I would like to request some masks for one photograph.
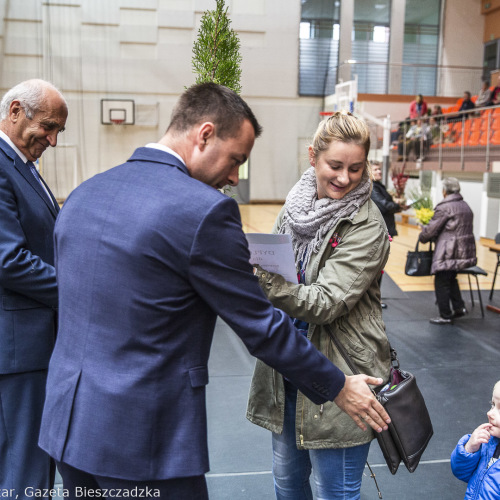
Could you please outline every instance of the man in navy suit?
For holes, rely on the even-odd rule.
[[[54,197],[33,164],[49,146],[56,146],[58,133],[64,128],[67,116],[67,105],[61,93],[47,82],[40,80],[29,80],[19,84],[6,93],[0,104],[0,351],[0,492],[8,492],[14,498],[25,498],[25,488],[42,489],[52,487],[55,468],[49,456],[38,447],[38,437],[44,400],[47,369],[55,340],[56,313],[58,301],[54,264],[53,230],[59,207]]]
[[[306,338],[296,332],[289,318],[267,301],[253,272],[236,202],[217,190],[238,183],[238,167],[247,160],[261,128],[249,107],[238,95],[224,87],[210,83],[192,86],[181,96],[165,136],[158,142],[136,150],[127,163],[87,180],[69,196],[56,223],[56,266],[59,288],[59,333],[49,370],[46,399],[39,444],[56,459],[70,497],[92,496],[96,490],[151,488],[163,498],[185,500],[207,499],[205,475],[209,468],[208,462],[205,388],[208,382],[207,364],[216,320],[218,314],[239,335],[251,353],[290,378],[306,396],[319,404],[332,399],[353,416],[363,415],[368,425],[381,430],[389,418],[366,386],[383,382],[367,376],[347,377],[320,354]]]

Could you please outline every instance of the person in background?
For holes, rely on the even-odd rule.
[[[488,422],[478,426],[473,432],[462,437],[451,455],[451,466],[453,474],[459,479],[468,483],[464,500],[491,500],[500,498],[500,380],[494,385],[490,409],[487,413]]]
[[[428,107],[421,94],[418,94],[415,99],[415,100],[411,102],[409,112],[411,120],[416,119],[427,115]]]
[[[500,104],[500,75],[499,75],[497,80],[497,84],[493,89],[491,92],[490,100],[488,104],[491,105],[496,105]]]
[[[138,487],[158,491],[161,498],[199,500],[209,497],[204,473],[209,469],[205,391],[210,377],[207,366],[217,315],[233,328],[251,353],[283,373],[317,404],[335,400],[335,409],[343,408],[362,427],[359,415],[366,417],[365,422],[381,431],[391,420],[366,385],[382,383],[382,379],[365,375],[348,377],[296,331],[289,317],[269,304],[254,275],[236,201],[218,191],[227,185],[238,185],[238,169],[248,158],[261,127],[250,108],[238,94],[220,85],[205,83],[187,88],[176,104],[168,130],[159,141],[137,149],[127,162],[85,181],[68,196],[55,226],[56,266],[59,291],[59,330],[47,381],[47,393],[40,433],[40,446],[56,459],[69,498],[82,498],[79,488],[120,490],[123,496],[133,496]]]
[[[439,105],[434,105],[432,111],[432,116],[442,115],[443,113],[442,107]],[[441,119],[443,118],[439,118],[439,120]]]
[[[436,205],[434,215],[428,224],[422,228],[419,238],[419,242],[426,243],[430,241],[435,242],[431,271],[435,276],[435,292],[439,313],[438,317],[430,319],[431,323],[440,325],[451,324],[453,319],[463,316],[467,313],[457,279],[457,271],[475,265],[477,261],[475,242],[473,231],[473,212],[460,194],[460,184],[456,178],[450,177],[443,180],[443,193],[444,199]]]
[[[463,96],[463,100],[461,105],[459,109],[459,111],[467,111],[471,110],[475,108],[475,104],[474,103],[471,99],[471,94],[469,91],[465,91]],[[470,113],[465,113],[464,115],[467,119],[470,115]]]
[[[405,121],[399,122],[398,128],[395,134],[396,136],[398,156],[397,161],[407,160],[408,156],[409,141],[406,136],[412,124],[408,116]]]
[[[430,144],[435,144],[433,145],[440,144],[443,140],[443,133],[446,126],[445,124],[442,124],[441,119],[437,119],[431,116],[429,120],[429,138]]]
[[[382,182],[382,169],[379,161],[371,161],[371,165],[373,184],[371,195],[371,198],[380,211],[387,227],[388,233],[392,238],[398,234],[397,232],[394,214],[400,212],[404,207],[394,202],[392,197],[388,192],[385,186]],[[381,304],[382,308],[386,308],[387,306],[383,301]],[[381,273],[379,285],[381,283],[383,273]]]
[[[409,158],[411,151],[414,151],[415,160],[423,160],[428,149],[431,132],[429,125],[423,120],[419,119],[412,122],[412,125],[406,134],[407,144],[407,158]]]
[[[389,235],[393,237],[397,235],[397,231],[394,214],[400,212],[404,207],[394,202],[392,197],[388,192],[385,186],[382,182],[382,172],[381,163],[378,161],[371,161],[371,166],[373,182],[373,186],[371,194],[371,198],[379,209],[381,213],[388,230]]]
[[[390,353],[380,303],[379,278],[389,255],[389,237],[382,215],[370,197],[371,186],[370,167],[367,157],[370,145],[370,135],[366,122],[349,114],[338,112],[320,123],[309,149],[310,167],[291,190],[272,232],[291,235],[299,283],[286,282],[283,277],[256,266],[261,287],[274,306],[293,317],[297,328],[336,365],[348,372],[347,364],[332,343],[329,331],[341,342],[360,371],[387,380],[390,369]],[[316,499],[359,499],[362,476],[373,433],[363,431],[334,404],[328,403],[317,405],[304,394],[289,377],[283,377],[263,362],[258,361],[253,375],[246,417],[254,423],[272,431],[274,484],[277,499],[312,499],[311,475]],[[362,418],[370,421],[370,417],[360,413]]]
[[[481,90],[479,91],[478,96],[476,102],[476,107],[480,108],[483,107],[488,106],[491,99],[492,90],[489,88],[489,84],[488,81],[483,81],[482,84]]]
[[[49,82],[35,79],[19,83],[4,95],[0,105],[0,293],[2,299],[0,310],[0,492],[14,492],[10,497],[20,499],[27,498],[25,489],[30,486],[35,491],[45,491],[54,485],[55,465],[48,455],[38,447],[38,438],[43,408],[48,365],[56,337],[56,323],[58,295],[54,262],[53,230],[59,206],[49,188],[37,171],[34,164],[42,155],[46,148],[56,146],[58,135],[64,129],[68,113],[66,101],[60,92]]]

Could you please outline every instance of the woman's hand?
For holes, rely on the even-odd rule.
[[[487,444],[490,438],[490,434],[491,424],[485,423],[477,427],[473,432],[468,442],[464,446],[465,450],[469,453],[474,453],[478,451],[482,444]]]
[[[366,431],[366,426],[363,421],[371,427],[377,432],[381,432],[387,429],[391,419],[381,404],[375,398],[368,385],[380,385],[384,382],[382,379],[360,374],[361,375],[346,376],[345,385],[334,401],[340,409],[349,415],[362,430]]]

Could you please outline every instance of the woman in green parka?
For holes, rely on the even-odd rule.
[[[282,276],[257,268],[260,285],[274,306],[293,317],[297,328],[303,332],[322,353],[347,374],[351,373],[328,334],[327,325],[343,346],[360,372],[387,380],[390,369],[390,352],[381,310],[379,278],[389,255],[389,237],[381,213],[370,198],[371,182],[368,158],[370,135],[365,122],[348,113],[336,113],[320,123],[309,150],[310,167],[291,190],[272,232],[291,234],[299,280],[299,284],[286,282]],[[252,422],[272,431],[274,484],[277,499],[312,500],[312,488],[316,499],[359,499],[361,480],[373,433],[369,427],[364,431],[332,401],[317,406],[300,393],[292,384],[262,362],[257,361],[250,392],[247,417]],[[309,480],[312,473],[312,487]]]

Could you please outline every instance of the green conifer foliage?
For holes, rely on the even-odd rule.
[[[231,22],[227,15],[227,9],[224,0],[216,0],[216,9],[212,11],[206,11],[202,18],[197,40],[194,42],[192,63],[193,71],[197,75],[196,84],[207,82],[212,82],[223,85],[238,93],[241,92],[240,78],[241,74],[240,64],[242,59],[239,52],[240,44],[238,36],[230,27]]]

